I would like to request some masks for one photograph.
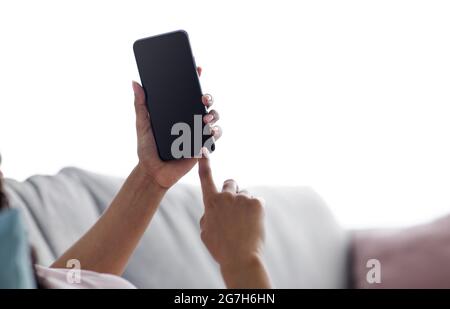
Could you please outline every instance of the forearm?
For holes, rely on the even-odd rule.
[[[90,230],[79,240],[51,266],[55,268],[65,268],[68,260],[73,259],[79,260],[82,269],[105,273],[117,274],[118,275],[122,274],[129,259],[146,229],[158,207],[160,202],[166,191],[149,177],[145,173],[138,165],[129,176],[109,207]]]
[[[271,288],[271,284],[264,264],[262,260],[259,256],[256,255],[245,261],[241,261],[221,266],[221,272],[227,288],[234,289],[250,288],[253,289],[267,289]]]

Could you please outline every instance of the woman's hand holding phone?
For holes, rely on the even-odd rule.
[[[196,164],[197,159],[183,159],[164,162],[159,158],[147,108],[145,94],[141,86],[133,81],[133,88],[135,95],[136,122],[139,163],[128,177],[108,208],[90,230],[51,265],[55,268],[65,268],[69,260],[76,259],[80,262],[82,269],[118,275],[122,274],[131,256],[157,209],[167,189],[174,184]],[[218,119],[218,113],[212,110],[204,116],[204,122],[212,126]],[[213,127],[213,134],[217,140],[220,136],[220,127]],[[203,99],[203,104],[209,107],[209,100]],[[202,73],[199,67],[196,72]]]
[[[145,93],[143,89],[138,83],[133,81],[132,85],[135,97],[136,124],[138,152],[139,161],[138,168],[142,170],[146,175],[150,176],[157,185],[164,189],[168,189],[173,185],[183,176],[192,169],[193,166],[197,163],[198,159],[194,158],[186,158],[178,160],[168,161],[163,161],[159,158],[156,144],[151,125],[150,118],[146,102]],[[218,112],[214,110],[210,110],[203,118],[204,123],[210,126],[215,140],[221,137],[221,128],[214,125],[219,118]],[[208,96],[203,96],[202,101],[204,105],[208,108],[213,104]],[[202,70],[199,66],[197,70],[200,77]]]
[[[200,221],[201,233],[201,238],[211,254],[220,266],[223,277],[228,288],[270,288],[270,282],[261,255],[264,239],[264,212],[263,201],[250,195],[246,190],[239,190],[237,183],[233,180],[224,181],[222,192],[218,192],[213,180],[210,164],[208,150],[202,148],[204,157],[199,160],[199,173],[203,194],[204,214]]]

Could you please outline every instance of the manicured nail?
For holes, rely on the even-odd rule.
[[[202,153],[205,158],[209,159],[210,157],[208,149],[206,147],[202,147]]]
[[[202,98],[203,103],[208,106],[212,105],[212,104],[214,101],[212,95],[208,94],[204,94]]]
[[[205,122],[207,122],[207,123],[213,120],[213,115],[211,114],[206,114],[204,120],[205,118]]]
[[[139,91],[139,85],[136,81],[132,81],[132,85],[133,91],[135,94]]]

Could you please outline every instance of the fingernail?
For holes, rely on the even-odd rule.
[[[203,96],[203,100],[204,104],[211,105],[212,105],[212,104],[214,101],[213,97],[211,96],[213,95],[208,94],[204,94]]]
[[[208,115],[205,115],[205,121],[208,122],[212,121],[213,117],[214,116],[210,114],[206,114]]]
[[[202,147],[202,153],[205,158],[209,159],[210,155],[209,157],[209,152],[207,148],[206,147]]]
[[[136,94],[139,88],[139,85],[136,81],[132,81],[132,84],[133,92]]]

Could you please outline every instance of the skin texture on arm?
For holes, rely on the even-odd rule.
[[[146,105],[144,91],[138,83],[133,82],[133,89],[135,97],[136,124],[139,162],[129,176],[109,207],[91,229],[59,258],[51,267],[56,268],[66,268],[68,260],[75,259],[80,260],[81,269],[118,275],[122,274],[130,257],[150,222],[160,203],[166,191],[191,169],[198,162],[196,158],[183,159],[165,162],[158,157],[156,145],[151,127],[150,118]],[[204,118],[204,122],[211,127],[213,136],[217,140],[221,134],[220,126],[213,126],[219,117],[217,111],[211,110]],[[211,101],[204,96],[202,100],[207,107],[211,106]],[[200,76],[201,69],[197,68]]]
[[[237,183],[233,180],[224,181],[222,192],[218,192],[213,180],[210,164],[208,150],[203,148],[203,158],[199,160],[199,175],[201,182],[205,211],[200,223],[202,240],[213,257],[219,264],[224,281],[228,288],[271,288],[270,280],[261,256],[264,239],[264,209],[262,200],[252,197],[246,190],[239,190]]]
[[[142,166],[138,164],[129,176],[110,206],[91,229],[53,264],[52,267],[57,268],[65,268],[68,260],[75,259],[79,260],[82,269],[95,271],[101,273],[122,274],[129,259],[137,244],[157,209],[160,202],[166,190],[149,177]]]

